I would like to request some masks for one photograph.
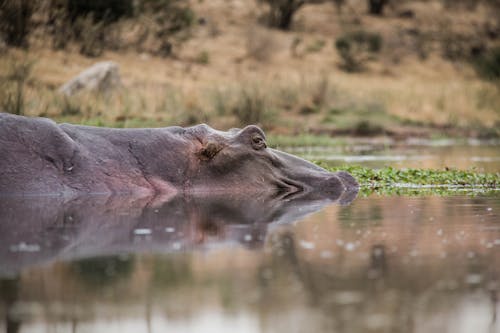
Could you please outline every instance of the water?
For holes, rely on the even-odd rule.
[[[0,297],[4,331],[17,332],[315,332],[500,332],[498,297],[500,286],[500,193],[488,196],[414,197],[389,197],[373,196],[357,199],[347,206],[325,202],[313,202],[312,207],[299,203],[297,207],[271,207],[254,200],[219,199],[211,200],[176,199],[155,207],[118,198],[101,200],[93,198],[67,203],[54,199],[31,199],[27,206],[18,197],[16,203],[3,199],[0,232]]]
[[[68,202],[62,197],[0,198],[0,317],[0,330],[7,332],[357,332],[500,332],[500,190],[487,195],[459,192],[452,196],[377,196],[346,198],[336,203],[325,200],[266,201],[253,197],[202,197],[174,198],[166,202],[124,197],[84,197]],[[358,141],[351,145],[339,147],[293,149],[294,153],[335,164],[356,163],[368,166],[475,167],[488,171],[500,171],[498,145],[475,145],[470,142],[459,148],[445,144],[409,143],[404,147]]]
[[[491,172],[498,172],[500,168],[500,144],[499,140],[480,141],[473,139],[457,141],[450,139],[437,140],[409,139],[403,142],[395,141],[388,139],[350,139],[345,142],[337,145],[321,147],[281,147],[279,148],[310,160],[321,161],[332,166],[339,166],[349,164],[361,165],[369,167],[379,168],[385,166],[423,168],[437,168],[452,167],[460,169],[476,168],[480,171]]]

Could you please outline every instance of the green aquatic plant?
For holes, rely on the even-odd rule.
[[[360,192],[367,195],[374,193],[386,195],[449,195],[464,194],[466,195],[498,193],[500,186],[500,173],[485,173],[479,172],[473,169],[469,170],[462,170],[446,168],[441,170],[431,169],[418,169],[410,168],[398,169],[391,167],[386,167],[378,169],[374,169],[360,166],[352,166],[330,167],[322,165],[331,171],[346,171],[352,174],[358,181],[360,185]]]

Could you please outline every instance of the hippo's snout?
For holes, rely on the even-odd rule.
[[[339,199],[347,192],[356,195],[360,187],[354,177],[348,173],[343,171],[333,173],[326,170],[311,162],[284,152],[271,149],[274,162],[273,164],[278,170],[277,172],[282,174],[278,182],[278,193],[282,194],[286,192],[286,198],[307,195],[307,197],[327,197],[333,200]]]
[[[328,175],[323,174],[308,181],[311,184],[308,196],[310,198],[328,198],[331,200],[338,200],[340,204],[348,204],[356,197],[359,190],[359,186],[356,180],[351,175],[346,172],[338,172],[334,173],[328,173]]]
[[[302,197],[315,198],[328,198],[332,200],[340,199],[346,192],[354,193],[354,197],[356,196],[358,189],[357,183],[353,177],[347,174],[351,179],[343,175],[336,173],[323,172],[319,174],[313,173],[302,179],[296,180],[289,178],[285,178],[279,179],[276,183],[276,196],[282,199],[289,199]],[[344,177],[346,181],[343,180]]]
[[[311,179],[311,185],[310,191],[318,194],[325,197],[335,200],[340,197],[345,189],[345,187],[340,178],[336,174],[330,173],[326,175],[323,174]]]

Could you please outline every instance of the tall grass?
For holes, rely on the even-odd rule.
[[[33,65],[33,61],[24,59],[22,60],[17,60],[9,62],[7,72],[0,77],[0,109],[6,112],[20,115],[24,114],[26,101],[25,100],[25,90],[27,81],[29,80],[32,72]]]
[[[493,83],[477,80],[457,80],[452,83],[446,78],[429,80],[416,77],[384,77],[365,75],[353,75],[340,72],[328,74],[291,75],[271,78],[259,76],[247,77],[238,82],[221,80],[181,83],[174,80],[168,81],[161,77],[148,81],[148,74],[142,68],[136,69],[123,59],[119,61],[124,79],[124,88],[108,96],[87,92],[68,98],[56,92],[62,77],[71,77],[64,67],[42,59],[34,63],[14,59],[22,59],[19,53],[8,53],[0,63],[0,106],[3,111],[34,116],[47,116],[59,121],[123,127],[183,125],[205,122],[217,128],[225,129],[255,123],[281,134],[312,133],[354,133],[379,134],[395,126],[450,126],[498,129],[500,97],[497,86]]]

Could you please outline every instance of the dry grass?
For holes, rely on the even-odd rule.
[[[338,67],[339,59],[334,47],[334,39],[354,18],[362,16],[359,9],[345,9],[350,15],[332,21],[337,15],[331,3],[306,6],[297,13],[295,30],[290,32],[251,30],[261,13],[261,8],[245,2],[216,0],[191,3],[196,13],[203,16],[207,23],[193,28],[190,37],[173,58],[162,58],[145,53],[139,54],[134,51],[106,52],[98,60],[112,60],[119,64],[124,88],[108,98],[88,93],[68,100],[57,94],[57,88],[72,77],[97,61],[81,56],[75,51],[63,52],[50,50],[40,46],[32,48],[28,54],[12,49],[0,55],[0,75],[6,75],[14,58],[34,62],[33,72],[24,92],[26,114],[47,116],[63,121],[120,126],[161,126],[173,124],[187,125],[197,122],[207,122],[216,127],[225,128],[244,125],[248,121],[256,122],[278,133],[308,132],[316,128],[337,129],[343,124],[335,123],[341,118],[328,118],[332,110],[342,110],[344,118],[351,117],[346,123],[355,124],[373,110],[384,119],[398,120],[381,124],[385,126],[413,123],[443,126],[478,127],[496,128],[500,123],[500,94],[498,85],[478,79],[470,67],[442,60],[436,50],[429,46],[430,55],[422,61],[417,51],[410,56],[401,56],[396,63],[388,57],[368,64],[368,72],[352,74],[345,73]],[[395,33],[386,25],[393,21],[408,25],[407,21],[397,18],[378,19],[363,17],[365,27],[380,32],[386,39]],[[415,8],[417,15],[425,9]]]

